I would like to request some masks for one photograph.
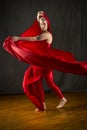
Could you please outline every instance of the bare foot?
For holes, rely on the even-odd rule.
[[[36,112],[40,111],[39,108],[36,108],[35,111]]]
[[[46,106],[45,102],[43,102],[44,110],[46,110]],[[36,108],[35,111],[36,112],[40,111],[40,109],[38,108]]]
[[[61,108],[66,104],[67,100],[67,99],[63,97],[60,101],[59,105],[55,108]]]
[[[46,106],[45,102],[43,102],[44,110],[46,110]]]

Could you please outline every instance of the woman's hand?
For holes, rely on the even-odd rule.
[[[39,21],[39,18],[44,15],[44,11],[38,11],[37,16],[37,21]]]
[[[17,36],[12,36],[12,41],[15,42],[19,40],[19,37]]]

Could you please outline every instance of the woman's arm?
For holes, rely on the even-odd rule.
[[[45,11],[38,11],[37,16],[37,21],[39,22],[41,15],[43,18],[44,12]]]
[[[50,34],[48,33],[43,33],[43,34],[32,37],[24,37],[16,36],[12,36],[12,41],[15,42],[19,40],[26,41],[37,41],[48,40]]]

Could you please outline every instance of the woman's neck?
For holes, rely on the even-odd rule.
[[[48,32],[48,30],[42,30],[42,33]]]

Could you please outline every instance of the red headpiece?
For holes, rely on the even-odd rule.
[[[37,19],[36,19],[31,27],[30,27],[20,35],[23,36],[35,36],[40,34],[41,32],[40,26],[39,25]],[[44,12],[43,16],[46,20],[48,24],[48,32],[49,30],[51,34],[52,33],[50,25],[50,21],[46,14]]]

